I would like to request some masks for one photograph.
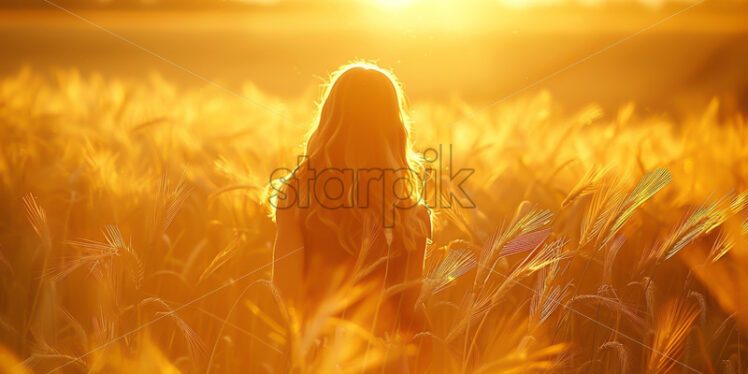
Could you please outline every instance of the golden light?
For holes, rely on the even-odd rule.
[[[402,8],[414,4],[417,0],[368,0],[376,5],[381,6],[388,8]]]
[[[359,372],[433,374],[538,371],[554,374],[574,371],[659,373],[672,372],[747,373],[748,305],[748,82],[745,41],[748,1],[728,0],[80,0],[0,2],[0,142],[0,373],[70,372]],[[337,81],[333,72],[352,61],[376,63]],[[290,193],[286,212],[275,208]]]

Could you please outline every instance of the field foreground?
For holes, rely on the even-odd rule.
[[[417,149],[452,147],[453,168],[474,168],[475,173],[464,186],[476,208],[435,208],[434,242],[424,265],[423,298],[430,329],[409,341],[373,336],[362,322],[378,310],[362,284],[344,283],[321,311],[300,321],[286,309],[269,283],[274,225],[261,201],[271,171],[280,167],[293,167],[306,126],[314,115],[313,97],[285,103],[247,84],[240,93],[282,115],[284,119],[209,87],[182,89],[156,76],[136,83],[61,71],[53,80],[26,70],[0,82],[0,302],[0,367],[11,372],[267,372],[287,372],[290,362],[304,372],[374,372],[403,356],[428,355],[415,369],[435,373],[591,372],[650,373],[682,372],[745,373],[748,362],[741,342],[748,327],[748,127],[743,113],[723,113],[719,97],[676,115],[641,115],[634,103],[624,103],[616,113],[606,113],[593,103],[576,112],[567,112],[546,91],[518,97],[450,125],[477,108],[461,102],[413,102],[414,136]],[[341,315],[340,310],[355,304],[357,312]]]

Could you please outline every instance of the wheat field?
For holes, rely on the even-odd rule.
[[[428,330],[406,341],[373,335],[362,321],[378,311],[365,286],[350,282],[315,314],[301,321],[288,311],[269,280],[275,227],[262,200],[271,171],[280,167],[293,167],[307,126],[313,118],[315,96],[283,101],[247,84],[239,93],[298,123],[293,123],[209,86],[185,89],[156,75],[136,82],[60,70],[52,77],[27,69],[0,82],[0,367],[6,373],[49,372],[320,373],[376,373],[401,356],[417,361],[417,373],[743,373],[748,371],[743,331],[748,327],[748,127],[743,113],[721,113],[719,97],[671,116],[647,113],[631,101],[608,113],[593,102],[578,111],[565,110],[547,91],[525,93],[449,126],[478,107],[460,101],[411,103],[416,149],[451,145],[454,165],[476,170],[464,186],[476,208],[435,208],[434,239],[427,250],[421,296],[428,318]],[[359,305],[355,313],[339,313],[352,304]]]

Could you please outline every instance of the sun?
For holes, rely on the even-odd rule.
[[[389,8],[401,8],[412,4],[416,2],[416,0],[368,0],[371,2],[377,5],[378,5]]]

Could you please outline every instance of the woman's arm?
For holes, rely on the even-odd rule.
[[[423,264],[426,246],[432,235],[430,214],[425,207],[418,207],[418,222],[423,226],[418,229],[424,236],[419,237],[416,244],[417,248],[406,252],[406,258],[405,281],[410,282],[422,280],[424,276],[423,271]],[[402,309],[404,328],[416,332],[424,330],[426,322],[424,306],[417,303],[421,292],[421,286],[419,286],[409,288],[401,295],[403,303],[409,309]]]
[[[417,279],[423,277],[423,263],[426,247],[432,238],[432,226],[431,217],[428,208],[421,206],[417,206],[418,212],[417,211],[418,223],[423,226],[417,228],[417,232],[422,233],[422,236],[418,238],[416,250],[409,254],[408,269],[408,279]]]
[[[276,214],[277,230],[274,248],[274,264],[272,274],[273,282],[286,300],[291,302],[298,307],[304,292],[303,286],[304,246],[302,234],[294,215],[295,209],[289,208],[287,209],[278,209]]]

